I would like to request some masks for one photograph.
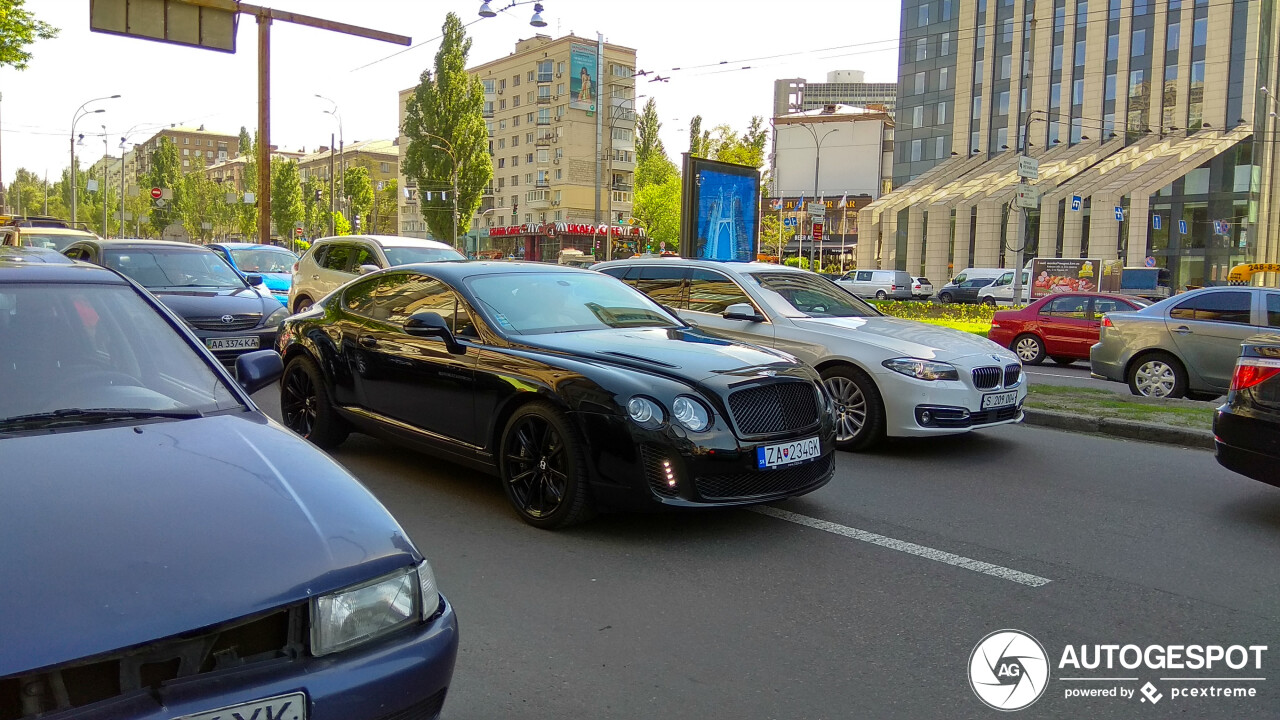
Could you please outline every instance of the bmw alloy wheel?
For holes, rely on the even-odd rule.
[[[1135,371],[1135,383],[1140,395],[1147,397],[1158,398],[1170,397],[1176,384],[1176,372],[1164,359],[1152,358],[1143,362]]]
[[[854,381],[846,377],[834,375],[824,379],[824,384],[835,405],[837,420],[837,442],[848,442],[856,436],[866,422],[867,410],[866,396]]]

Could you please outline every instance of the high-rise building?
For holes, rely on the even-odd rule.
[[[1223,283],[1232,264],[1280,261],[1280,234],[1276,88],[1280,39],[1275,0],[904,0],[894,170],[895,190],[859,213],[859,267],[899,268],[941,279],[966,266],[1002,266],[1013,262],[1022,214],[1011,207],[1018,188],[1017,157],[1028,134],[1027,153],[1038,161],[1039,207],[1028,212],[1025,255],[1123,259],[1127,265],[1151,264],[1169,269],[1175,287]]]
[[[472,223],[473,249],[496,248],[534,260],[555,260],[563,248],[604,255],[606,244],[603,226],[609,224],[616,242],[631,242],[642,231],[630,225],[634,168],[635,82],[635,50],[571,35],[555,38],[540,35],[517,42],[513,54],[468,69],[484,83],[485,115],[494,170],[493,180]],[[423,189],[413,186],[406,177],[404,186],[412,196],[401,200],[401,232],[427,234],[420,212],[447,211],[448,201],[426,202]],[[401,91],[401,124],[403,128],[404,104],[412,90]],[[401,153],[407,152],[408,138],[401,138]]]
[[[825,83],[810,83],[802,78],[779,79],[774,81],[774,117],[819,109],[829,105],[847,105],[865,107],[875,110],[882,110],[894,117],[898,88],[897,83],[865,83],[865,73],[860,70],[839,70],[829,72]]]
[[[203,125],[197,128],[183,127],[174,127],[163,129],[135,147],[141,151],[139,155],[138,172],[144,174],[150,171],[150,158],[157,148],[162,137],[168,137],[176,146],[181,163],[181,171],[185,173],[203,169],[208,166],[224,162],[239,155],[239,136],[207,131]]]

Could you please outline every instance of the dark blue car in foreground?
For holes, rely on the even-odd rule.
[[[0,259],[0,580],[6,616],[0,627],[0,720],[41,717],[183,719],[246,718],[289,720],[427,718],[438,716],[451,680],[459,640],[453,609],[438,592],[430,565],[381,504],[337,463],[258,411],[248,394],[276,381],[281,371],[280,357],[268,349],[239,357],[236,383],[171,312],[123,276],[86,263],[50,264]]]

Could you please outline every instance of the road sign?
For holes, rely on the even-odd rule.
[[[161,188],[157,187],[153,187],[150,191],[151,199],[162,199],[162,192]]]
[[[1038,161],[1034,158],[1026,156],[1019,156],[1017,172],[1019,177],[1031,179],[1038,179]]]
[[[818,202],[811,202],[807,204],[807,211],[812,216],[825,216],[825,204]]]
[[[824,227],[822,222],[813,222],[812,229],[813,240],[817,242],[822,240]]]
[[[162,208],[166,206],[166,202],[163,198],[154,200],[155,207]]]
[[[234,53],[236,48],[237,11],[204,7],[179,0],[93,0],[90,10],[91,31],[136,37],[163,42]]]
[[[1082,204],[1082,197],[1078,195],[1073,195],[1071,201],[1071,211],[1080,211]]]
[[[1015,206],[1019,208],[1032,209],[1039,207],[1040,197],[1040,192],[1035,186],[1029,185],[1019,185],[1015,199]]]
[[[1179,220],[1179,233],[1185,235],[1187,232],[1187,224],[1185,220]]]
[[[1153,229],[1158,230],[1162,229],[1162,220],[1160,215],[1157,214],[1152,216],[1152,223]]]
[[[254,192],[245,192],[243,202],[246,204],[253,204],[256,198]]]
[[[207,222],[203,222],[201,225],[202,229],[207,230],[211,230],[213,226],[212,225],[211,223]]]
[[[1122,206],[1114,206],[1115,219],[1119,222],[1123,222],[1124,218],[1124,210]]]
[[[93,179],[88,179],[86,185],[86,190],[89,192],[96,192],[98,189],[98,181]]]
[[[1156,258],[1152,256],[1145,257],[1145,266],[1149,268],[1154,268],[1156,265]]]

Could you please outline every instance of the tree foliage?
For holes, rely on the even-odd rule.
[[[242,185],[245,193],[255,193],[255,202],[251,203],[242,202],[237,205],[236,214],[236,221],[239,232],[246,241],[252,241],[258,236],[258,206],[256,196],[258,188],[258,164],[257,159],[258,141],[255,133],[254,138],[250,144],[249,152],[245,155],[246,159],[242,176]],[[243,135],[240,142],[243,144]]]
[[[329,234],[329,186],[328,182],[311,173],[302,184],[301,191],[302,195],[304,235],[309,238],[325,236]]]
[[[396,222],[399,197],[398,181],[394,178],[384,182],[382,190],[377,192],[373,211],[374,221],[369,232],[374,234],[393,235],[397,234]]]
[[[760,247],[762,253],[780,257],[783,249],[796,234],[796,228],[792,226],[783,226],[778,214],[766,211],[761,216],[761,228]]]
[[[654,155],[666,156],[665,149],[659,135],[663,123],[659,121],[655,98],[649,98],[637,118],[636,125],[636,138],[635,153],[637,165],[644,163],[646,159]]]
[[[696,157],[710,158],[710,131],[702,131],[702,119],[701,115],[695,115],[690,121],[689,131],[690,135],[689,155]]]
[[[358,166],[348,167],[343,179],[343,189],[344,195],[348,200],[348,210],[351,217],[357,219],[362,230],[367,229],[367,222],[366,217],[374,205],[374,192],[368,169],[365,166]]]
[[[655,250],[665,241],[667,250],[675,251],[679,247],[681,208],[681,177],[666,157],[654,156],[647,161],[646,165],[665,165],[670,167],[665,171],[648,173],[661,180],[649,180],[643,185],[637,183],[634,197],[633,216],[646,231]]]
[[[180,221],[179,215],[176,209],[181,201],[181,182],[182,176],[179,155],[176,146],[169,137],[162,137],[157,148],[150,158],[151,165],[146,177],[148,187],[167,189],[172,190],[172,198],[166,201],[163,207],[154,207],[150,214],[150,222],[156,234],[162,236],[165,229],[174,222]]]
[[[456,157],[458,178],[458,236],[464,235],[480,203],[483,190],[489,185],[493,175],[493,166],[488,150],[488,131],[483,116],[484,92],[480,79],[467,73],[466,67],[471,41],[466,35],[462,21],[455,13],[448,13],[444,24],[440,49],[435,57],[434,72],[423,71],[419,85],[406,103],[406,115],[403,131],[409,140],[402,171],[421,187],[450,187]],[[431,208],[424,207],[423,215],[432,234],[440,238],[452,238],[451,212],[428,212]],[[453,158],[444,150],[436,149],[433,145],[452,148]],[[452,206],[452,200],[445,200],[439,207]]]
[[[218,204],[225,205],[225,200],[220,198],[220,186],[211,179],[201,170],[184,174],[174,192],[174,200],[172,213],[181,224],[191,238],[207,243],[214,237],[216,208]],[[205,228],[205,223],[211,227]]]
[[[25,0],[0,0],[0,67],[10,66],[17,70],[26,70],[32,56],[28,48],[34,41],[52,39],[59,33],[58,29],[36,18],[33,13],[25,9]]]
[[[241,156],[251,153],[254,147],[254,142],[246,127],[242,126],[239,133],[238,152]]]
[[[277,236],[291,240],[295,237],[294,228],[303,221],[305,212],[302,187],[298,167],[296,161],[273,157],[271,176],[271,213]]]

